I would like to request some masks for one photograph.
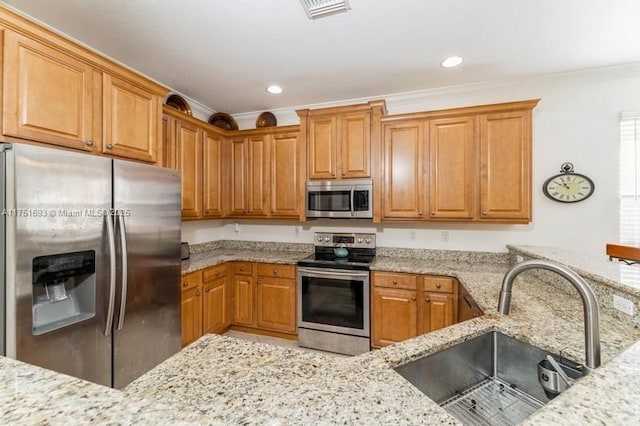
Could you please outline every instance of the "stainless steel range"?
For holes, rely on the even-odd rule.
[[[375,234],[337,233],[315,233],[315,253],[298,262],[297,282],[298,338],[299,346],[352,355],[360,354],[370,350],[370,290],[369,267],[375,256],[376,249]]]

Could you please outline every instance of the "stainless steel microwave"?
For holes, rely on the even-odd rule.
[[[373,190],[373,183],[371,179],[365,180],[314,181],[306,182],[306,218],[373,218],[372,204]]]

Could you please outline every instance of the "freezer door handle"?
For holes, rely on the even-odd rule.
[[[127,245],[125,223],[122,215],[117,215],[116,218],[118,226],[120,243],[122,259],[121,260],[122,269],[121,288],[121,299],[117,330],[121,330],[123,328],[125,315],[128,285],[127,280],[128,271],[127,258]]]
[[[105,215],[107,234],[109,249],[109,293],[108,306],[104,336],[110,336],[113,324],[116,286],[116,256],[115,247],[114,228],[111,215]]]

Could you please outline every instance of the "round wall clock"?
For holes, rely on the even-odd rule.
[[[574,172],[573,164],[568,162],[562,164],[560,173],[551,177],[544,182],[543,187],[543,191],[546,196],[552,200],[564,203],[573,203],[585,200],[592,195],[595,189],[594,182],[587,176]]]

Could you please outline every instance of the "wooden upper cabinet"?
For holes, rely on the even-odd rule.
[[[418,120],[399,123],[384,124],[384,167],[385,171],[383,193],[383,217],[388,219],[399,218],[422,218],[424,213],[423,178],[423,140],[424,124]]]
[[[361,113],[344,114],[338,122],[341,136],[339,147],[341,163],[338,168],[343,178],[365,178],[371,176],[370,168],[371,146],[371,112],[359,112]]]
[[[209,131],[203,131],[203,170],[204,174],[203,179],[203,216],[208,217],[220,217],[223,213],[222,199],[223,183],[224,141],[220,134]]]
[[[103,80],[103,153],[115,155],[121,157],[149,162],[156,162],[156,144],[160,137],[161,101],[159,97],[119,78],[104,73]]]
[[[474,117],[460,117],[429,120],[429,217],[434,218],[449,218],[472,219],[476,211],[477,154],[476,145],[474,137]]]
[[[164,113],[162,116],[162,161],[161,165],[164,167],[175,169],[177,168],[177,158],[176,133],[176,119]]]
[[[337,176],[337,142],[338,137],[337,120],[337,116],[310,117],[309,122],[308,153],[308,175],[309,179],[335,179]]]
[[[376,170],[375,161],[380,161],[378,149],[380,116],[384,114],[386,110],[384,101],[372,101],[366,104],[327,108],[315,110],[301,110],[297,111],[301,121],[301,136],[305,138],[307,163],[306,178],[313,180],[349,179],[356,178],[369,178],[375,174],[372,168]]]
[[[299,171],[298,166],[299,158],[298,137],[297,133],[286,133],[282,134],[274,134],[271,143],[271,148],[270,163],[271,175],[270,214],[274,217],[288,217],[297,218],[299,214],[298,179],[298,175]]]
[[[531,109],[526,110],[482,115],[479,117],[480,127],[480,203],[481,219],[486,220],[506,220],[526,222],[531,221]]]
[[[248,172],[246,193],[248,197],[247,205],[248,207],[248,214],[252,216],[266,216],[268,199],[267,197],[269,185],[268,177],[269,163],[268,137],[264,135],[252,136],[247,139],[248,147]]]
[[[189,123],[178,120],[175,125],[176,131],[177,167],[181,172],[182,184],[182,216],[185,218],[197,218],[201,216],[202,212],[202,145],[201,132],[196,126]]]
[[[89,151],[93,151],[97,144],[94,123],[96,116],[93,104],[95,95],[99,97],[100,93],[94,93],[94,68],[85,62],[12,31],[4,31],[3,131],[5,135]]]
[[[244,214],[248,211],[246,191],[247,187],[248,174],[247,170],[248,166],[248,145],[244,137],[237,137],[230,140],[230,162],[229,160],[231,181],[230,186],[230,213],[233,215]]]

